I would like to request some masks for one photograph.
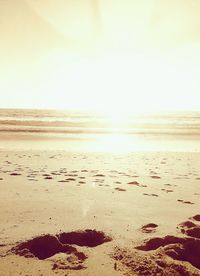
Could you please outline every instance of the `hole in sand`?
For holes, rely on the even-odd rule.
[[[83,231],[77,231],[66,233],[62,233],[54,236],[49,234],[40,236],[27,241],[23,242],[12,248],[12,252],[18,255],[26,257],[36,257],[41,260],[43,260],[53,256],[59,253],[65,253],[70,254],[72,253],[81,258],[86,258],[83,252],[78,252],[76,248],[68,244],[80,245],[79,246],[95,247],[104,243],[113,240],[104,234],[104,232],[93,230],[88,229]]]
[[[77,231],[66,233],[62,233],[58,235],[57,236],[61,243],[68,244],[75,244],[80,246],[95,247],[104,243],[112,240],[110,237],[106,236],[104,232],[93,230],[85,229],[87,230],[81,231]]]
[[[30,240],[23,242],[15,247],[12,251],[16,254],[21,256],[28,257],[36,257],[41,260],[43,260],[52,256],[58,253],[69,253],[76,252],[76,249],[71,246],[65,245],[64,245],[60,242],[56,236],[50,235],[44,235],[42,236],[36,237]]]

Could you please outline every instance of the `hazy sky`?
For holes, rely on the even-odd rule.
[[[123,110],[137,111],[180,110],[200,109],[200,4],[200,0],[85,0],[0,0],[0,90],[1,96],[0,107],[24,107],[80,109]]]

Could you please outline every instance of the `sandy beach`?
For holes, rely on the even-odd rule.
[[[0,194],[0,276],[200,276],[200,76],[200,0],[155,1],[125,0],[59,0],[0,0]]]
[[[7,151],[1,150],[0,183],[0,275],[4,276],[11,275],[106,275],[200,275],[200,263],[198,257],[200,253],[200,214],[199,209],[200,153],[150,153],[113,154],[109,153],[69,153],[62,151],[21,151],[17,150]]]

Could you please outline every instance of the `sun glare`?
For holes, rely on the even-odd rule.
[[[151,73],[148,69],[148,64],[144,59],[132,58],[124,56],[113,56],[108,53],[105,53],[100,56],[79,57],[56,52],[57,53],[52,53],[43,59],[41,67],[44,73],[44,79],[41,81],[46,83],[50,95],[54,94],[56,90],[62,95],[63,99],[56,102],[61,108],[66,108],[85,110],[93,110],[105,113],[113,119],[114,117],[119,119],[123,118],[124,114],[135,114],[145,112],[151,108],[148,101],[149,97],[149,93],[145,92],[150,90],[152,96],[152,85],[149,83],[153,77]]]
[[[188,102],[187,89],[195,87],[192,74],[188,74],[177,64],[173,67],[169,62],[157,59],[152,62],[152,59],[138,55],[126,55],[125,53],[113,54],[105,51],[97,55],[79,56],[65,53],[61,51],[49,53],[41,62],[42,78],[38,88],[41,91],[45,90],[43,84],[45,83],[45,89],[50,92],[48,100],[53,102],[51,104],[60,108],[82,110],[93,110],[102,112],[109,116],[111,120],[116,119],[121,120],[126,118],[130,114],[136,114],[152,112],[158,112],[162,110],[173,108],[178,109],[178,105],[180,104],[178,91],[182,91],[182,106]],[[59,97],[55,97],[56,92]],[[184,84],[182,79],[184,76]]]

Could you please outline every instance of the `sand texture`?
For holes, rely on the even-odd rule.
[[[127,154],[69,153],[62,151],[2,151],[0,157],[0,276],[19,275],[23,276],[66,275],[100,276],[119,275],[152,275],[181,276],[200,275],[200,153],[135,153]]]

